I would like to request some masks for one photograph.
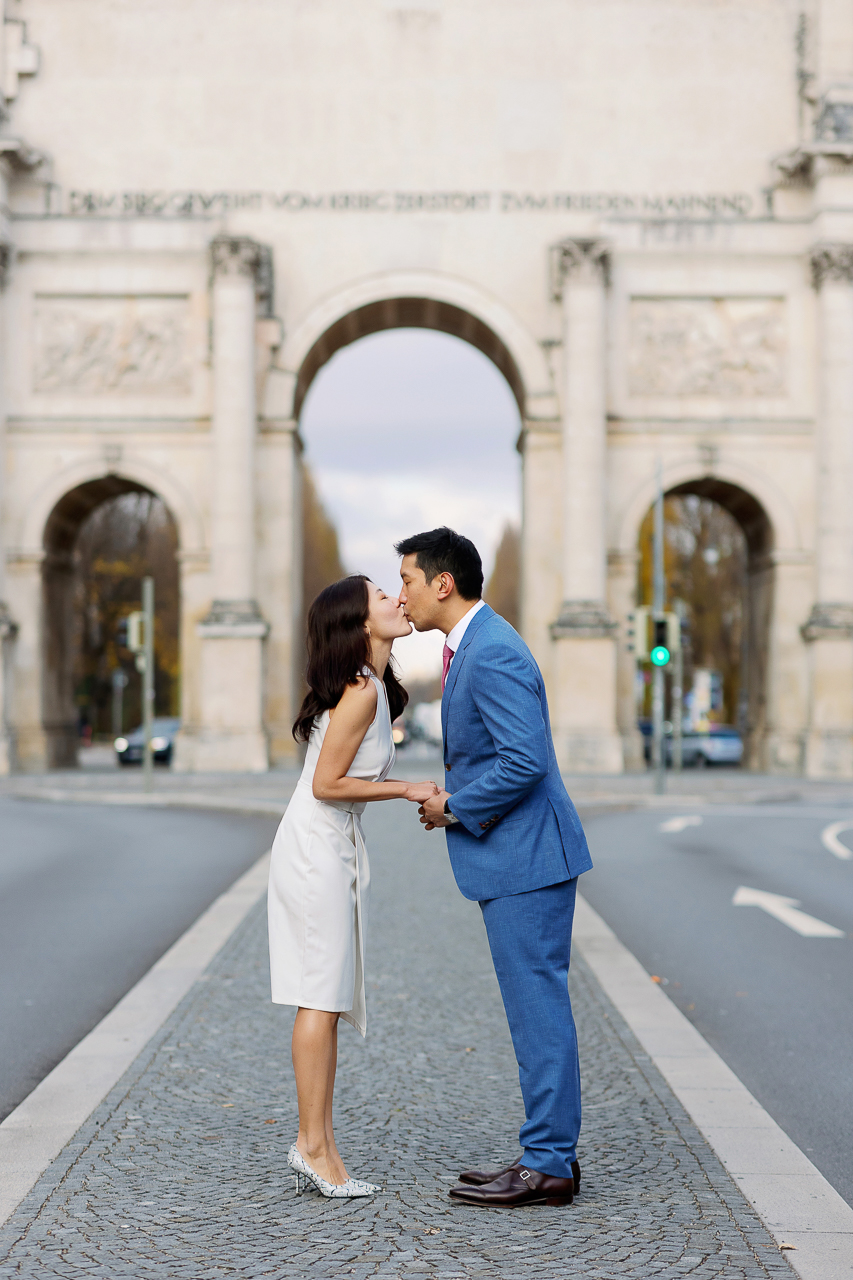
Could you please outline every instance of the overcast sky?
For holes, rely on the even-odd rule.
[[[514,447],[521,427],[517,405],[506,381],[487,357],[460,339],[429,330],[393,330],[369,336],[340,350],[319,373],[309,391],[300,420],[307,458],[325,506],[338,528],[343,559],[348,570],[366,573],[384,589],[397,595],[401,584],[393,543],[406,535],[447,524],[470,537],[481,551],[487,580],[500,534],[507,520],[520,522],[520,458]],[[443,638],[436,633],[399,641],[394,652],[404,674],[430,674],[439,668]]]

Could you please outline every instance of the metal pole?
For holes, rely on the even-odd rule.
[[[682,624],[684,609],[683,601],[677,600],[673,607],[678,619],[678,645],[675,655],[672,690],[671,688],[673,737],[672,764],[675,772],[681,772],[683,755],[682,750],[683,724],[683,640]]]
[[[112,732],[114,738],[121,735],[123,728],[123,691],[127,684],[127,677],[121,668],[114,670],[112,674]]]
[[[144,617],[143,715],[144,755],[143,754],[144,789],[147,793],[153,789],[153,757],[151,747],[153,714],[154,710],[154,578],[147,575],[142,581],[142,610]]]
[[[665,607],[664,560],[664,511],[661,460],[657,460],[657,490],[654,511],[653,546],[653,616],[656,621],[663,618]],[[653,675],[653,728],[652,757],[655,770],[655,792],[662,795],[665,791],[665,751],[663,737],[664,699],[664,673],[662,668],[655,665]]]

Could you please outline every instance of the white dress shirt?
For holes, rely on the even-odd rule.
[[[446,637],[446,644],[455,654],[458,650],[467,628],[478,611],[484,606],[485,602],[481,598],[471,608],[457,623]],[[452,658],[448,670],[452,665]]]

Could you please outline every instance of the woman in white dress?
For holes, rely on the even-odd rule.
[[[420,804],[439,791],[434,782],[409,783],[388,778],[396,755],[390,726],[409,700],[393,669],[390,652],[394,640],[412,632],[398,600],[385,594],[364,576],[354,575],[327,587],[315,600],[308,615],[308,692],[294,726],[294,738],[308,744],[303,771],[273,844],[268,901],[272,1002],[298,1006],[291,1045],[299,1109],[299,1131],[287,1160],[296,1173],[298,1191],[308,1181],[326,1196],[343,1197],[372,1194],[380,1188],[350,1178],[336,1147],[331,1121],[337,1051],[337,1024],[341,1017],[365,1035],[364,949],[369,887],[369,866],[360,817],[367,802],[401,798]]]

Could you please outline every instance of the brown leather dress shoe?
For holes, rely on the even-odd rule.
[[[490,1172],[471,1170],[458,1174],[460,1183],[476,1186],[481,1186],[494,1181],[512,1169],[523,1167],[520,1160],[511,1165],[497,1171]],[[573,1178],[573,1193],[575,1197],[579,1194],[581,1182],[581,1172],[579,1163],[576,1159],[571,1166]]]
[[[462,1185],[452,1188],[449,1192],[450,1198],[469,1204],[488,1207],[518,1207],[528,1205],[567,1206],[573,1202],[573,1179],[551,1177],[518,1164],[504,1172],[490,1183],[482,1186]]]

